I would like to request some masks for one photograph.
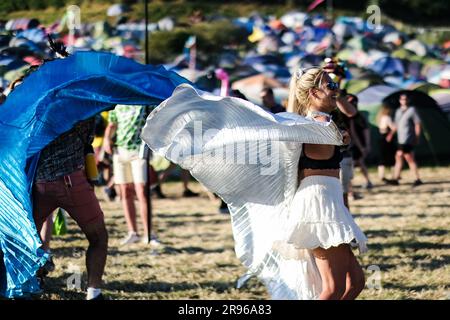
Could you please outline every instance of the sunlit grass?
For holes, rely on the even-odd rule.
[[[164,245],[154,251],[142,244],[136,244],[126,247],[119,247],[120,239],[127,233],[120,202],[106,202],[100,189],[96,190],[105,214],[110,237],[109,254],[106,268],[104,293],[111,299],[269,299],[268,293],[258,279],[252,279],[244,288],[235,289],[236,280],[246,271],[235,256],[229,216],[218,213],[219,200],[210,201],[200,184],[192,184],[192,189],[203,193],[201,198],[181,198],[181,183],[175,182],[162,186],[169,198],[162,200],[153,199],[155,227]],[[373,190],[367,191],[360,188],[363,182],[359,173],[355,180],[356,191],[361,192],[364,198],[351,202],[351,208],[357,222],[369,237],[369,253],[358,258],[366,273],[368,283],[376,286],[371,289],[367,288],[360,294],[360,299],[448,299],[450,291],[450,240],[449,236],[450,214],[450,167],[435,169],[426,168],[421,170],[425,184],[416,188],[411,187],[413,177],[406,171],[399,187],[377,184]],[[83,274],[83,290],[85,281],[84,253],[88,243],[69,218],[69,234],[53,239],[52,248],[55,255],[56,269],[46,281],[46,291],[42,299],[84,299],[84,292],[67,288],[66,281],[71,274],[70,268],[79,267]],[[381,283],[375,281],[373,268],[380,268]],[[375,174],[372,179],[377,182]]]

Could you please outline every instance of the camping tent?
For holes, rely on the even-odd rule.
[[[425,93],[429,93],[431,91],[435,90],[440,89],[440,86],[437,85],[432,83],[426,82],[416,82],[408,87],[409,90],[417,90]]]
[[[386,85],[374,85],[362,91],[357,94],[359,101],[359,106],[367,106],[380,105],[383,99],[384,98],[397,90],[395,87]]]
[[[405,72],[403,64],[401,60],[396,58],[388,57],[384,57],[377,60],[372,64],[368,68],[379,74],[384,76],[391,75],[396,75],[400,76],[404,75]]]
[[[413,52],[417,55],[422,57],[427,55],[428,50],[426,45],[420,41],[416,39],[413,39],[404,44],[404,48]]]
[[[380,85],[384,84],[383,80],[379,77],[375,76],[366,76],[368,77],[354,78],[346,81],[343,87],[347,92],[352,94],[356,94],[360,92],[365,89],[375,85]]]
[[[435,100],[441,109],[447,116],[450,122],[450,89],[434,89],[429,91],[430,96]]]

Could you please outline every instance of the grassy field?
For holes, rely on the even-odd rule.
[[[169,199],[153,200],[156,227],[163,246],[153,249],[143,244],[134,244],[124,248],[119,245],[120,239],[127,233],[120,203],[106,201],[101,191],[97,190],[105,215],[110,237],[109,252],[106,269],[104,293],[111,299],[269,299],[266,290],[257,279],[251,279],[244,288],[235,289],[236,279],[245,272],[234,252],[230,221],[228,215],[218,213],[219,200],[210,201],[200,184],[193,183],[191,188],[202,193],[201,198],[181,198],[181,184],[175,182],[163,185],[163,190],[169,195]],[[363,182],[359,173],[355,179],[356,190],[362,194],[363,198],[350,203],[357,222],[369,238],[369,253],[358,258],[366,272],[370,285],[379,277],[381,287],[365,288],[359,299],[450,299],[450,239],[449,235],[450,217],[450,167],[436,168],[425,168],[421,170],[425,184],[412,189],[413,176],[406,170],[399,186],[384,186],[378,182],[370,192],[360,188]],[[84,289],[86,277],[84,259],[87,242],[74,223],[69,219],[69,234],[54,239],[52,246],[56,268],[46,281],[42,299],[85,299],[84,291],[67,288],[67,280],[77,268],[83,274],[82,289]],[[379,273],[373,273],[374,268],[379,268]]]

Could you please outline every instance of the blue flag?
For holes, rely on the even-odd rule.
[[[65,59],[48,62],[26,78],[8,97],[4,104],[0,105],[0,247],[3,254],[4,270],[0,277],[0,294],[9,297],[20,297],[40,290],[35,274],[38,268],[44,265],[47,259],[46,253],[40,248],[41,244],[32,216],[31,190],[37,161],[41,150],[61,134],[71,129],[77,122],[88,118],[103,110],[112,109],[117,104],[140,105],[155,105],[169,97],[177,86],[188,81],[174,72],[168,71],[161,66],[143,65],[129,59],[102,52],[79,52]]]

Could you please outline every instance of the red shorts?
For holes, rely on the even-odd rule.
[[[36,225],[41,226],[48,217],[55,209],[60,208],[64,209],[77,223],[82,229],[89,224],[100,222],[104,219],[103,213],[101,209],[93,187],[89,183],[86,177],[84,170],[79,170],[69,175],[58,178],[58,180],[46,182],[35,182],[33,189],[33,214]]]

